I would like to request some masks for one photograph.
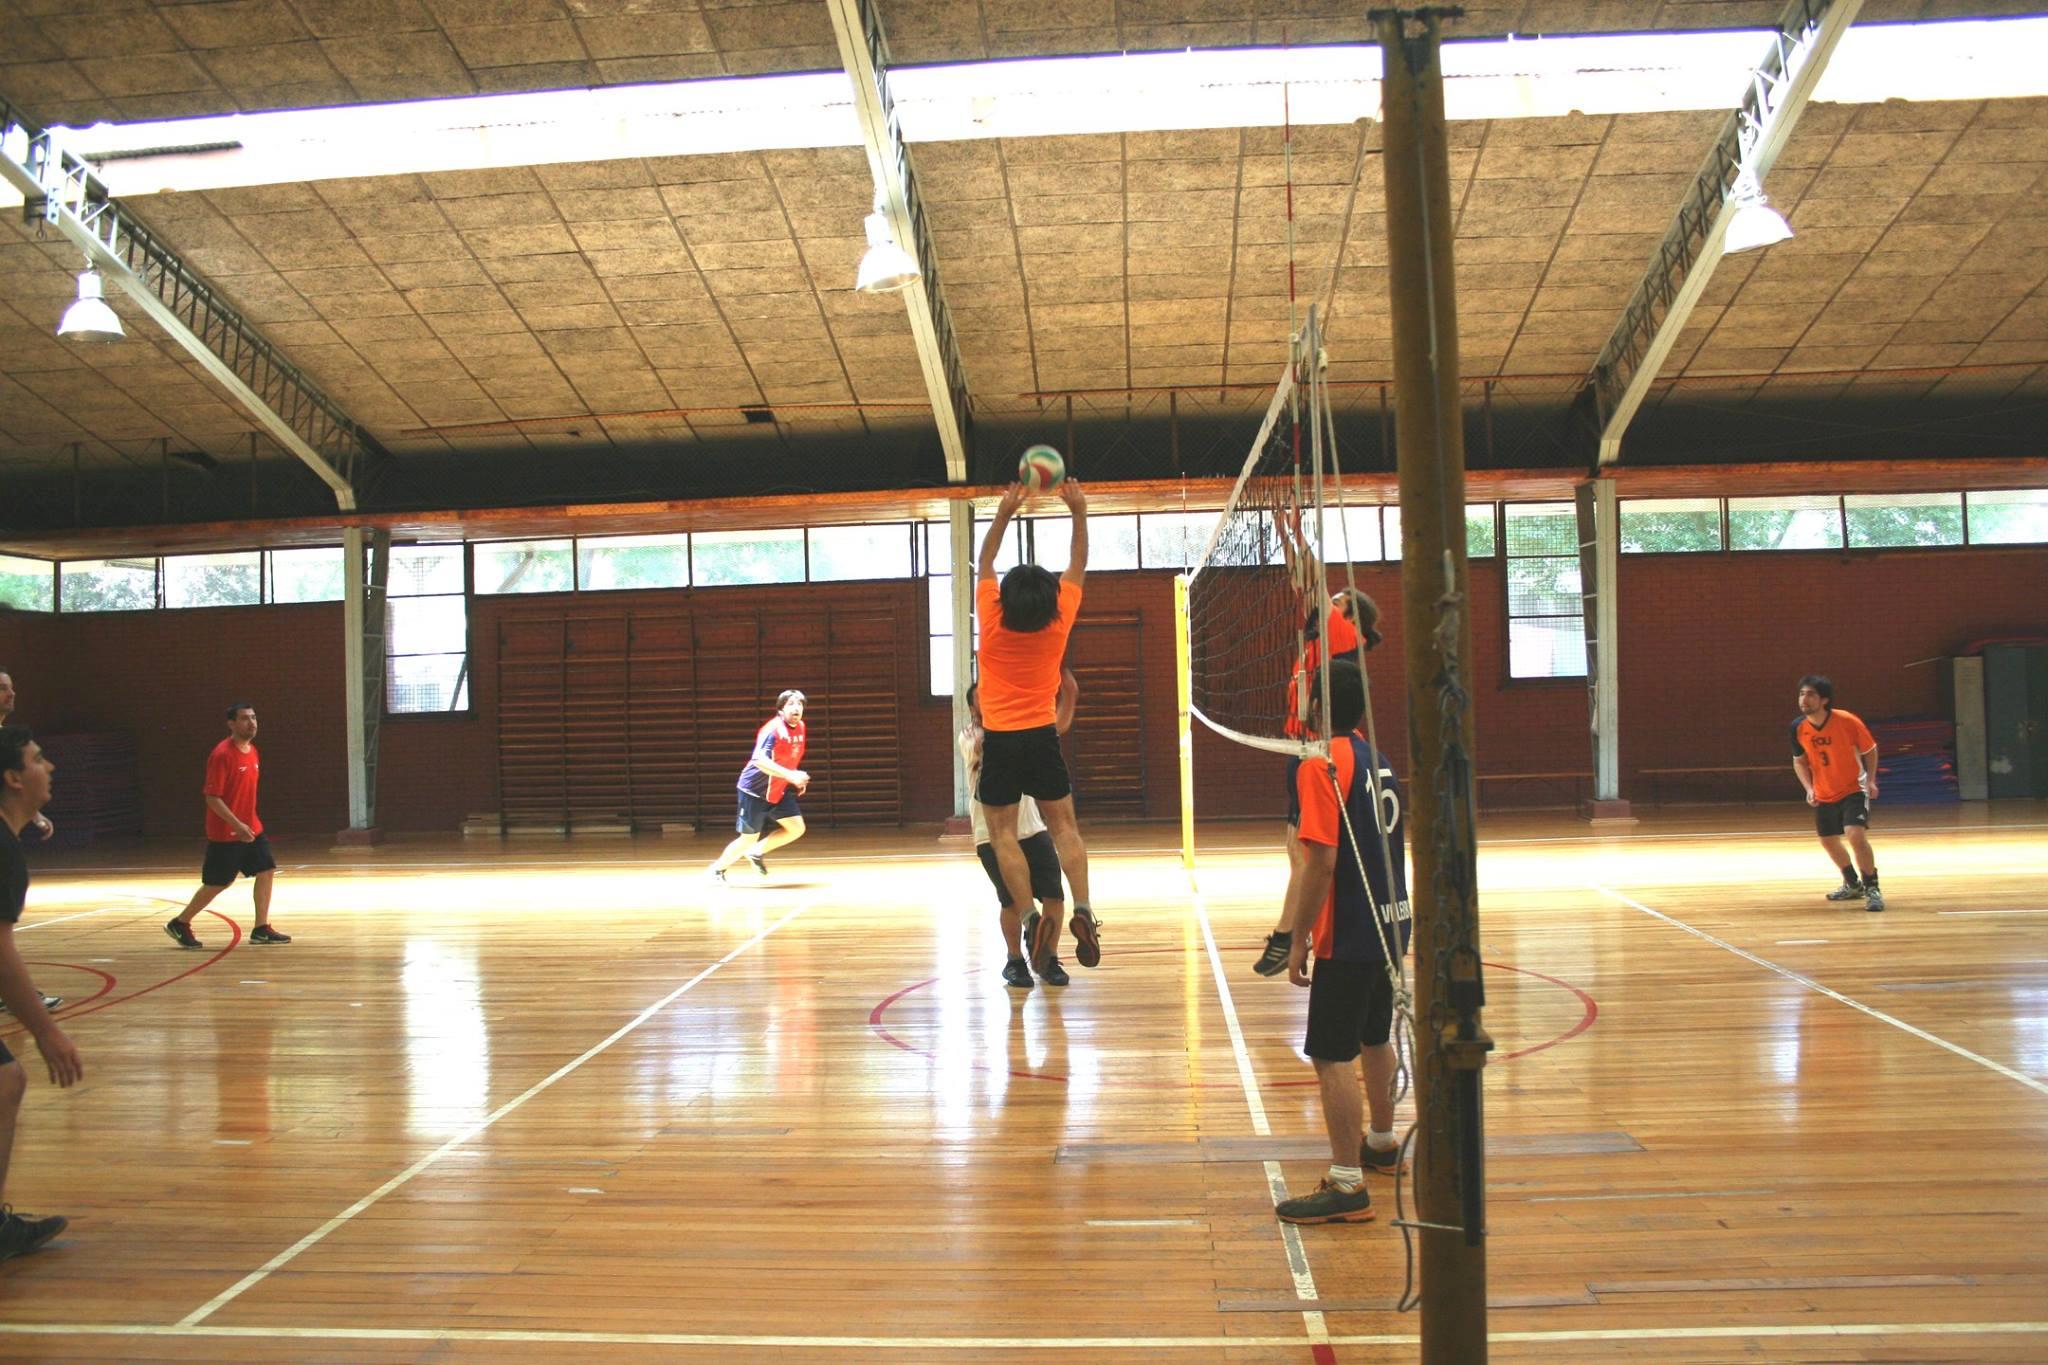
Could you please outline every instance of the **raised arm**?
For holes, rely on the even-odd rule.
[[[1080,587],[1084,581],[1088,549],[1085,494],[1077,481],[1069,479],[1060,484],[1059,495],[1071,512],[1072,520],[1072,536],[1069,563],[1061,581]]]
[[[996,509],[983,542],[979,555],[977,577],[993,581],[996,577],[994,565],[1002,539],[1017,509],[1021,504],[1027,491],[1022,483],[1014,483],[1006,490]]]

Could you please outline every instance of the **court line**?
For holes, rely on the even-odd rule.
[[[1203,896],[1195,895],[1193,901],[1231,1043],[1237,1072],[1256,1137],[1271,1137],[1271,1130],[1258,1089],[1249,1053]],[[1297,1226],[1281,1221],[1279,1225],[1297,1300],[1312,1301],[1320,1298]],[[1330,1365],[1334,1360],[1326,1320],[1320,1310],[1303,1310],[1302,1317],[1313,1357],[1321,1365]],[[1289,1196],[1284,1175],[1277,1160],[1263,1162],[1269,1195],[1275,1207]]]
[[[76,919],[108,912],[118,907],[101,907],[48,919],[38,919],[29,923],[16,923],[15,932],[24,932],[32,929],[65,922]]]
[[[1218,1351],[1299,1347],[1299,1336],[908,1337],[685,1333],[638,1333],[532,1329],[254,1326],[0,1322],[0,1336],[59,1336],[274,1340],[338,1340],[424,1342],[494,1342],[529,1344],[692,1346],[733,1350],[778,1348],[827,1350],[914,1351],[1079,1350]],[[1782,1324],[1500,1331],[1488,1333],[1490,1342],[1540,1344],[1582,1341],[1630,1341],[1743,1339],[2016,1336],[2048,1335],[2048,1321],[1904,1323]],[[1328,1346],[1416,1346],[1419,1333],[1330,1335]]]
[[[808,903],[797,907],[645,1009],[607,1037],[439,1147],[424,1156],[185,1317],[177,1325],[182,1328],[194,1327],[360,1214],[517,1109],[612,1046],[704,980],[782,928],[809,908]]]
[[[1828,987],[1810,977],[1750,952],[1602,885],[1592,884],[1593,889],[1835,1001],[2014,1081],[2047,1097],[2048,1083],[1969,1050]]]

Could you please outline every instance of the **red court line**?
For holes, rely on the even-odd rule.
[[[102,979],[99,988],[89,996],[75,1002],[70,1012],[74,1014],[82,1007],[108,994],[116,986],[116,978],[111,974],[94,967],[82,964],[55,962],[40,960],[25,960],[27,965],[65,968],[89,973]]]
[[[139,998],[189,977],[214,965],[241,943],[243,935],[238,923],[220,912],[209,909],[202,913],[213,915],[227,924],[233,933],[230,943],[199,964],[164,980],[129,993],[80,1008],[60,1011],[62,1023]],[[9,1033],[26,1031],[18,1023]]]
[[[1498,1056],[1497,1061],[1516,1060],[1551,1048],[1587,1032],[1598,1017],[1598,1004],[1588,992],[1558,977],[1509,964],[1486,961],[1483,966],[1497,970],[1515,972],[1559,987],[1577,996],[1583,1007],[1582,1017],[1567,1030],[1547,1040]],[[902,998],[936,983],[942,977],[933,977],[910,984],[884,998],[872,1008],[867,1022],[880,1039],[899,1049],[937,1062],[936,1052],[916,1045],[892,1033],[884,1020],[888,1010]],[[1065,1082],[1071,1078],[1065,1074],[1014,1068],[1007,1068],[1007,1074],[1018,1078]],[[1269,1089],[1311,1086],[1318,1084],[1312,1079],[1268,1082]],[[1125,949],[1123,955],[1184,951],[1178,948]],[[974,1069],[995,1070],[977,1061]],[[978,975],[983,969],[978,968],[962,975]],[[1050,989],[1039,985],[1034,990]]]

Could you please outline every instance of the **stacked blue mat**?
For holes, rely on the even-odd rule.
[[[1953,721],[1930,717],[1899,717],[1874,721],[1869,725],[1879,748],[1880,801],[1889,804],[1918,804],[1951,803],[1960,801],[1955,768]]]

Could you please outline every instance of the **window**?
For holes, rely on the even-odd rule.
[[[261,557],[258,551],[238,553],[165,557],[162,562],[164,607],[179,608],[260,604],[262,600]]]
[[[577,539],[577,582],[583,590],[643,589],[685,587],[690,583],[689,536],[682,534],[586,538]]]
[[[1972,491],[1966,495],[1970,544],[2048,543],[2048,489]]]
[[[0,555],[0,603],[18,610],[51,612],[55,604],[55,566],[49,562],[27,558]]]
[[[949,523],[944,521],[923,522],[928,601],[928,673],[931,696],[950,697],[954,692],[951,551]]]
[[[1728,548],[1736,551],[1838,549],[1843,545],[1840,500],[1836,496],[1803,495],[1768,498],[1728,498]]]
[[[1632,499],[1620,501],[1620,549],[1622,553],[1671,553],[1717,551],[1722,548],[1721,504],[1719,498],[1683,498],[1675,499]]]
[[[1137,515],[1090,516],[1088,520],[1089,547],[1087,568],[1090,572],[1132,570],[1140,567],[1139,529]],[[1034,517],[1029,521],[1035,562],[1056,574],[1063,573],[1069,565],[1072,533],[1069,517]]]
[[[1962,494],[1952,493],[1849,495],[1844,500],[1849,545],[1854,548],[1952,546],[1963,544]]]
[[[469,703],[464,547],[456,544],[393,547],[387,589],[387,643],[386,712],[393,714],[430,713],[467,710]]]
[[[475,592],[480,595],[568,592],[575,588],[573,542],[563,539],[479,543],[473,547]]]
[[[268,600],[274,603],[304,603],[342,600],[345,596],[343,552],[340,547],[319,548],[265,552],[268,562]]]
[[[1488,501],[1464,502],[1464,558],[1469,559],[1493,559],[1493,504]],[[1397,564],[1401,558],[1401,509],[1390,503],[1380,510],[1380,517],[1386,524],[1386,559]]]
[[[805,535],[800,528],[755,531],[694,533],[692,537],[693,580],[698,587],[805,582]]]
[[[1571,503],[1507,504],[1505,511],[1510,678],[1582,677],[1587,673],[1576,510]]]
[[[157,559],[75,560],[62,564],[59,575],[61,610],[68,612],[86,612],[154,609],[157,605]]]
[[[1139,519],[1140,560],[1143,567],[1185,569],[1193,565],[1201,554],[1218,516],[1216,512],[1183,512],[1179,513],[1143,513]]]
[[[898,579],[912,577],[912,527],[906,523],[893,523],[811,528],[808,532],[810,580],[815,582],[873,579]]]

